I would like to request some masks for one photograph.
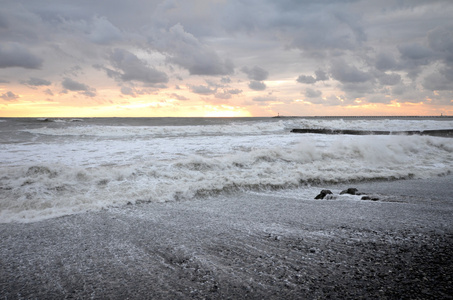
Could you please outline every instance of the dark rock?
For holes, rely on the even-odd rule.
[[[377,201],[380,199],[376,197],[367,196],[363,196],[361,199],[362,200],[366,200]]]
[[[340,195],[347,194],[354,195],[358,195],[358,189],[354,188],[348,188],[347,190],[343,190],[340,194]]]
[[[334,194],[329,190],[322,190],[319,195],[316,196],[315,199],[324,199],[325,197],[326,196],[330,194]]]

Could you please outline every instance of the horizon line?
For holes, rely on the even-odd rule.
[[[205,117],[201,116],[195,117],[187,117],[165,116],[153,116],[131,117],[115,116],[107,117],[103,116],[95,117],[97,116],[83,117],[78,116],[68,117],[54,117],[40,116],[22,117],[18,116],[12,117],[4,117],[0,116],[1,119],[26,118],[30,119],[34,118],[39,119],[76,119],[109,118],[208,118],[212,119],[231,118],[231,119],[238,118],[452,118],[453,115],[337,115],[333,116],[329,115],[322,115],[300,116],[292,116],[278,115],[276,116],[258,116],[236,117]]]

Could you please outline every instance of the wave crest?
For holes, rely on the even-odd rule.
[[[243,190],[261,190],[298,187],[302,185],[326,182],[330,183],[378,179],[423,178],[451,172],[453,165],[453,140],[440,138],[404,136],[383,136],[339,137],[327,140],[316,136],[307,136],[297,142],[280,146],[258,147],[243,147],[237,150],[207,155],[174,156],[166,160],[147,159],[133,160],[122,165],[73,166],[62,163],[36,164],[22,167],[6,166],[0,167],[0,198],[0,222],[26,222],[68,214],[139,202],[187,200],[196,197]]]

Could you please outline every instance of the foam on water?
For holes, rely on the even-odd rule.
[[[32,129],[25,129],[25,131],[36,134],[60,136],[77,136],[108,137],[128,137],[133,136],[140,137],[149,136],[154,137],[185,136],[231,134],[240,135],[257,134],[261,135],[270,133],[281,132],[284,128],[284,122],[263,122],[252,125],[241,123],[234,123],[226,125],[219,125],[203,126],[199,125],[191,126],[95,126],[85,126],[71,127],[49,128],[45,127]]]
[[[171,127],[179,134],[167,135],[161,133],[170,129],[164,126],[74,126],[58,128],[41,127],[34,131],[35,138],[21,143],[10,143],[0,144],[1,155],[0,180],[0,222],[29,222],[47,218],[139,202],[187,200],[201,196],[238,191],[265,191],[271,189],[295,188],[315,183],[358,181],[375,179],[424,178],[450,173],[453,166],[453,139],[421,136],[330,136],[311,134],[302,135],[289,133],[286,129],[289,124],[285,121],[246,124],[236,123],[229,127],[217,125],[205,126]],[[90,134],[79,136],[82,130],[88,130]]]

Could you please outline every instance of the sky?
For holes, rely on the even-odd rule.
[[[453,1],[422,0],[320,0],[316,1],[302,0],[96,0],[0,0],[0,117],[234,117],[263,116],[442,115],[453,115]]]

